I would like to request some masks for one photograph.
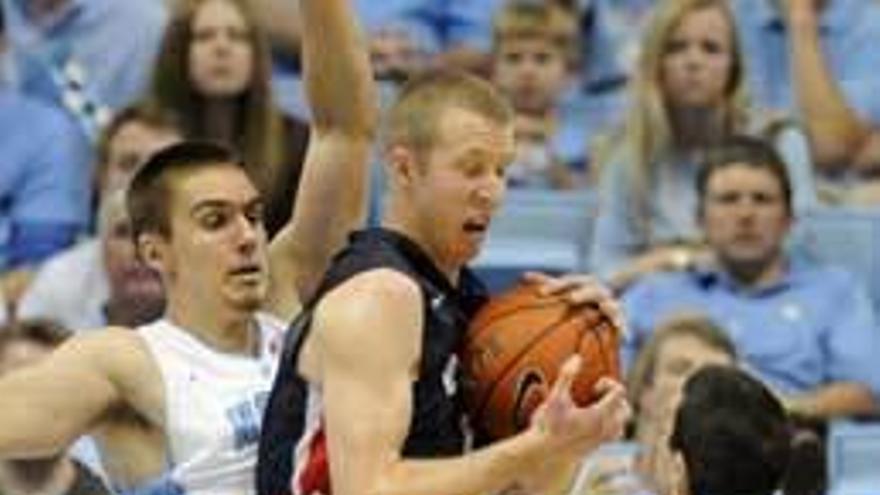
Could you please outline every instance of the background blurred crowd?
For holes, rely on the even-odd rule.
[[[429,67],[448,66],[473,71],[490,79],[516,109],[517,154],[508,170],[508,188],[595,196],[595,225],[590,225],[589,268],[621,293],[632,327],[623,350],[638,411],[633,440],[641,449],[589,462],[579,484],[594,493],[672,493],[676,459],[668,446],[684,379],[703,364],[741,364],[762,379],[789,412],[797,413],[809,427],[833,418],[875,414],[880,385],[880,335],[873,301],[857,275],[831,266],[813,266],[786,242],[799,217],[821,208],[857,208],[880,214],[880,72],[875,69],[880,31],[880,1],[859,0],[352,0],[363,26],[383,101],[389,101],[405,79]],[[55,346],[62,331],[25,332],[17,321],[47,320],[74,333],[106,325],[138,325],[160,316],[164,301],[161,283],[134,255],[123,192],[131,173],[155,150],[186,137],[227,142],[244,157],[268,202],[264,220],[271,236],[284,223],[291,210],[309,137],[309,121],[300,76],[298,13],[295,0],[0,0],[0,318],[10,335],[40,334],[39,348]],[[600,474],[622,470],[630,481],[598,481]],[[792,436],[815,449],[814,436]],[[381,181],[375,180],[374,203],[380,205]],[[0,365],[13,348],[0,346]]]

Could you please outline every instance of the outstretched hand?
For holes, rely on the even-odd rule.
[[[595,389],[600,400],[586,407],[577,406],[571,395],[572,385],[580,369],[582,359],[578,356],[573,356],[564,363],[549,395],[533,416],[531,427],[548,442],[548,451],[564,453],[579,457],[602,444],[620,438],[631,415],[631,409],[626,397],[625,389],[620,383],[609,378],[602,378],[597,383]]]

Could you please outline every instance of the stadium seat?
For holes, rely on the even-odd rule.
[[[807,213],[800,218],[793,239],[795,253],[806,256],[812,260],[845,268],[852,272],[868,289],[876,310],[880,312],[880,210],[867,208],[845,207],[821,207]]]
[[[587,270],[587,251],[595,215],[596,201],[595,195],[588,191],[548,191],[514,190],[509,192],[503,206],[492,222],[484,249],[473,265],[492,291],[498,290],[512,284],[524,270],[538,270],[553,273]]]
[[[829,495],[880,495],[880,422],[835,421],[831,424],[827,439]]]

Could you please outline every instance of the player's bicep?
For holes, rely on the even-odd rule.
[[[118,390],[101,366],[99,356],[102,352],[102,341],[93,337],[73,339],[39,363],[4,375],[0,382],[0,457],[13,458],[45,457],[57,453],[90,428],[119,398]]]
[[[362,276],[343,287],[338,296],[331,294],[319,310],[314,331],[319,333],[322,387],[324,394],[326,429],[334,494],[348,495],[377,485],[400,457],[400,452],[409,429],[412,404],[412,387],[421,346],[421,303],[418,288],[402,275],[386,271]]]

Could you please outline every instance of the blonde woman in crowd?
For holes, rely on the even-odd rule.
[[[600,207],[592,252],[593,269],[618,288],[623,288],[642,275],[656,271],[687,268],[704,256],[694,217],[696,198],[693,185],[702,156],[707,148],[734,133],[748,133],[767,137],[783,157],[793,182],[797,211],[813,202],[815,195],[807,142],[802,132],[783,121],[763,118],[749,106],[744,81],[745,62],[739,47],[732,15],[725,0],[676,0],[660,3],[647,29],[631,91],[631,107],[622,130],[618,133],[603,165],[600,183]]]

